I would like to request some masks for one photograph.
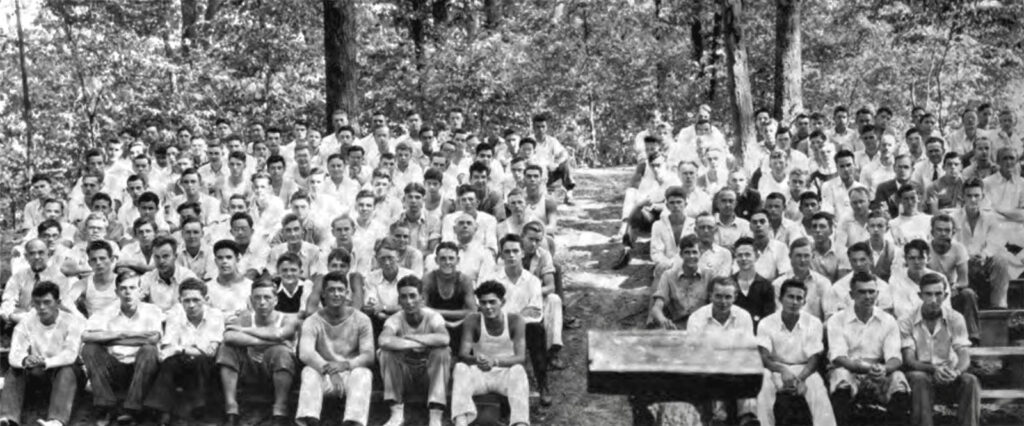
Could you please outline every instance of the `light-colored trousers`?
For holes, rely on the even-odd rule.
[[[544,319],[544,323],[546,338],[546,348],[550,349],[554,345],[563,346],[562,332],[563,324],[563,317],[562,300],[558,295],[553,292],[543,298],[542,316]]]
[[[343,421],[357,422],[361,425],[367,425],[370,408],[370,403],[372,388],[372,372],[363,366],[331,376],[323,375],[311,367],[305,366],[301,373],[301,383],[296,418],[312,418],[319,419],[321,415],[323,400],[325,396],[335,396],[345,399],[345,405]]]
[[[526,372],[522,365],[515,365],[505,368],[495,368],[485,372],[480,370],[477,366],[470,366],[459,362],[454,368],[451,410],[453,420],[462,415],[467,415],[467,423],[471,423],[477,418],[477,411],[473,396],[495,392],[504,395],[508,398],[510,409],[509,425],[522,424],[529,425],[529,384]]]
[[[816,372],[805,379],[806,391],[803,396],[810,410],[812,422],[815,426],[835,426],[836,422],[828,391],[821,376]],[[763,426],[775,426],[774,405],[776,401],[778,390],[784,387],[781,374],[765,369],[762,386],[757,398],[757,417]],[[804,365],[786,366],[795,376],[804,370]]]
[[[427,376],[429,381],[428,396],[428,402],[443,406],[447,405],[446,401],[451,359],[450,351],[448,346],[430,349],[429,353],[425,361],[421,359],[412,360],[406,353],[380,349],[378,354],[384,385],[384,400],[403,403],[404,392],[407,384],[411,384],[416,377]]]

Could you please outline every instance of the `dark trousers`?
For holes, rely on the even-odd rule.
[[[529,355],[532,367],[538,386],[542,390],[548,390],[547,374],[548,364],[548,353],[546,345],[546,333],[542,322],[536,323],[527,323],[525,340],[527,351]]]
[[[567,161],[563,161],[553,170],[549,171],[548,182],[548,186],[551,186],[560,181],[565,190],[570,191],[574,189],[576,185],[572,177],[572,173]]]
[[[951,304],[953,308],[964,316],[969,338],[973,341],[977,342],[980,337],[980,326],[978,300],[978,296],[974,289],[968,288],[962,288],[958,294],[951,299]]]
[[[632,231],[645,236],[651,233],[654,223],[659,220],[662,212],[662,208],[652,208],[649,216],[644,213],[644,209],[652,204],[650,201],[636,205],[633,209],[628,218],[628,223]]]
[[[36,386],[49,384],[51,388],[49,406],[47,417],[52,420],[56,420],[68,425],[77,388],[76,368],[72,366],[64,366],[44,370],[39,368],[30,370],[11,368],[6,372],[4,387],[0,401],[0,418],[5,418],[20,423],[26,388],[29,383]]]
[[[129,410],[141,410],[144,398],[158,371],[158,350],[154,345],[148,344],[140,347],[133,364],[122,363],[107,352],[107,346],[96,343],[86,343],[81,352],[81,357],[87,369],[91,383],[95,406],[104,407],[112,407],[118,402],[114,391],[115,387],[122,388],[128,383],[128,391],[123,407]]]
[[[907,378],[910,384],[912,396],[911,424],[921,426],[933,426],[933,410],[937,393],[942,401],[957,401],[957,412],[958,424],[962,426],[976,426],[980,424],[980,383],[976,377],[969,373],[963,373],[954,382],[942,385],[935,382],[930,374],[918,371],[912,371],[907,374]]]
[[[166,359],[162,362],[155,380],[146,397],[144,405],[162,412],[174,412],[187,413],[193,409],[205,406],[208,385],[213,379],[215,360],[212,356],[192,356],[181,354],[177,354]],[[182,390],[179,396],[178,387]]]

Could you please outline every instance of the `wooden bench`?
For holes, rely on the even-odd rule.
[[[1024,399],[1024,346],[985,346],[968,348],[968,352],[972,358],[981,358],[988,357],[999,358],[1007,362],[1006,367],[1011,377],[1010,382],[1011,388],[1001,389],[983,389],[981,393],[981,399],[986,400],[1020,400]]]

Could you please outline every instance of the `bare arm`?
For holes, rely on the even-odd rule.
[[[378,344],[382,350],[401,351],[426,348],[424,347],[426,346],[418,342],[396,336],[393,330],[385,327],[378,339]]]
[[[910,370],[917,371],[921,371],[930,374],[934,374],[937,368],[932,364],[919,361],[916,355],[915,348],[907,347],[902,349],[902,353],[904,362]]]
[[[476,360],[472,353],[474,339],[477,335],[480,321],[479,322],[480,314],[478,313],[471,313],[466,317],[466,321],[463,322],[463,329],[461,339],[460,351],[458,355],[459,359],[463,362],[472,365],[476,365]]]
[[[513,340],[514,352],[513,356],[499,357],[495,359],[497,367],[510,367],[514,365],[521,365],[525,363],[525,323],[522,317],[516,314],[508,314],[508,323],[506,326],[510,327],[510,338]]]

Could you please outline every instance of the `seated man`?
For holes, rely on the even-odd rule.
[[[634,177],[634,181],[638,181],[636,189],[630,187],[626,191],[622,211],[622,230],[623,253],[616,267],[623,267],[627,265],[630,259],[630,252],[632,245],[640,239],[651,235],[653,224],[657,222],[662,214],[665,207],[665,195],[668,189],[678,185],[679,181],[666,165],[666,159],[658,152],[650,154],[645,164],[638,165],[637,171],[638,177]]]
[[[791,279],[783,282],[781,289],[781,311],[770,315],[760,321],[757,327],[758,344],[765,371],[761,389],[757,398],[758,418],[763,426],[775,426],[774,407],[777,393],[784,392],[803,396],[811,412],[812,424],[819,426],[832,426],[836,424],[825,383],[817,372],[821,356],[824,351],[822,322],[802,310],[807,291],[804,283],[798,280]]]
[[[77,387],[76,362],[85,325],[79,316],[61,309],[60,290],[57,284],[43,280],[33,287],[31,295],[34,312],[27,315],[15,326],[9,354],[10,367],[5,374],[4,387],[0,401],[0,425],[7,426],[20,423],[26,387],[31,381],[34,387],[38,381],[49,381],[51,389],[49,407],[46,417],[37,420],[41,426],[60,426],[69,424]]]
[[[979,304],[985,307],[1004,308],[1008,306],[1007,293],[1011,276],[1019,276],[1021,269],[1021,261],[1006,249],[1007,235],[999,230],[999,219],[996,213],[982,210],[982,205],[985,200],[984,182],[979,179],[970,179],[964,185],[964,206],[951,214],[955,223],[954,240],[965,246],[970,256],[968,261],[969,285],[979,294]]]
[[[694,221],[685,215],[686,199],[686,194],[681,186],[672,186],[664,191],[664,195],[667,212],[662,212],[661,217],[653,223],[651,230],[651,240],[650,255],[655,264],[654,277],[656,283],[662,273],[672,267],[678,257],[678,248],[676,243],[682,236],[694,233]]]
[[[363,312],[370,316],[375,325],[375,330],[379,330],[386,319],[401,310],[399,299],[397,283],[406,276],[417,276],[411,271],[398,265],[398,244],[393,238],[384,238],[377,243],[374,251],[379,269],[374,269],[365,277],[364,288]]]
[[[945,213],[940,213],[932,217],[931,224],[931,240],[928,267],[941,273],[945,276],[950,284],[952,306],[965,317],[970,339],[976,339],[980,338],[980,329],[977,292],[969,286],[968,275],[968,263],[971,256],[964,245],[954,240],[955,226],[953,218]]]
[[[502,284],[494,281],[485,281],[474,292],[480,306],[480,313],[474,312],[467,316],[460,352],[460,361],[455,367],[452,394],[452,419],[456,426],[467,426],[476,419],[477,411],[472,397],[492,392],[500,393],[508,398],[510,407],[510,425],[515,426],[529,426],[529,384],[525,369],[525,321],[517,314],[503,311],[506,290]]]
[[[67,280],[56,265],[49,267],[50,256],[46,243],[38,239],[32,239],[25,244],[25,256],[29,267],[21,270],[11,276],[3,290],[2,304],[0,302],[0,318],[6,324],[16,324],[24,318],[32,316],[33,299],[31,295],[36,284],[45,281],[50,281],[57,285],[60,290],[66,293],[67,289]]]
[[[825,294],[823,301],[823,311],[826,319],[840,310],[849,308],[853,306],[853,301],[850,297],[850,289],[852,277],[857,273],[861,272],[871,274],[874,261],[873,254],[868,242],[858,242],[846,249],[852,271],[833,283]],[[887,282],[876,275],[875,279],[878,287],[878,296],[876,300],[876,305],[887,312],[893,313],[893,304],[892,295]]]
[[[116,287],[119,303],[93,315],[86,324],[82,340],[84,344],[81,351],[81,357],[88,373],[92,388],[94,406],[101,421],[109,419],[117,399],[114,390],[115,386],[123,386],[128,381],[129,387],[123,406],[125,413],[117,417],[117,422],[131,424],[142,409],[143,400],[158,370],[158,350],[156,345],[160,341],[164,315],[158,306],[142,302],[139,277],[124,272],[117,276]]]
[[[239,269],[239,255],[240,251],[237,244],[231,240],[221,240],[214,245],[213,250],[217,267],[217,277],[208,283],[209,302],[211,307],[220,310],[228,317],[237,316],[249,309],[248,303],[253,281],[243,275]]]
[[[313,307],[318,301],[311,300],[313,282],[300,276],[300,271],[302,267],[302,259],[293,253],[284,253],[277,259],[277,268],[278,274],[274,279],[277,285],[277,302],[274,310],[285,313],[298,315],[301,320],[313,313]]]
[[[963,315],[942,305],[947,296],[946,282],[941,275],[932,273],[924,276],[920,281],[920,297],[924,302],[912,315],[899,321],[903,358],[909,370],[907,374],[912,392],[911,425],[929,426],[933,424],[933,409],[936,391],[947,399],[955,396],[957,401],[957,416],[960,425],[980,425],[980,384],[976,376],[966,371],[970,366],[970,356],[966,349],[971,345]]]
[[[711,277],[708,271],[699,270],[699,243],[696,235],[690,234],[681,238],[679,242],[679,260],[676,265],[666,271],[658,280],[651,297],[652,301],[647,321],[648,326],[652,326],[668,329],[675,329],[684,324],[690,315],[701,306],[705,304],[707,299],[707,285]]]
[[[435,310],[443,316],[450,336],[450,345],[453,352],[458,352],[462,338],[463,322],[467,315],[477,311],[476,301],[473,293],[474,283],[470,277],[458,270],[458,265],[460,261],[460,249],[455,243],[446,241],[439,244],[436,249],[434,258],[438,264],[437,268],[426,273],[423,278],[423,291],[427,307]]]
[[[178,286],[187,279],[197,278],[191,270],[177,265],[178,245],[176,240],[167,236],[158,236],[152,242],[152,262],[155,268],[142,275],[140,283],[144,300],[157,306],[167,314],[175,307],[179,298]]]
[[[272,417],[274,426],[290,425],[287,414],[289,395],[297,368],[294,348],[300,321],[297,317],[274,310],[277,300],[274,284],[266,279],[252,283],[250,299],[252,311],[243,313],[228,321],[224,335],[224,342],[218,350],[216,361],[219,368],[225,401],[226,425],[235,426],[239,424],[239,407],[236,394],[240,378],[247,381],[257,380],[265,386],[267,382],[272,382],[274,393]]]
[[[281,222],[283,242],[272,247],[267,255],[266,264],[268,274],[277,275],[277,261],[284,253],[291,253],[297,256],[301,260],[300,271],[300,276],[307,279],[311,277],[314,268],[320,261],[321,252],[319,247],[303,239],[303,233],[302,222],[297,215],[292,213],[285,215]]]
[[[449,348],[449,336],[442,316],[437,312],[423,306],[420,278],[408,275],[397,282],[401,310],[388,318],[379,337],[380,350],[378,354],[384,383],[384,400],[391,403],[391,416],[385,426],[401,426],[404,421],[404,390],[418,377],[427,376],[429,381],[428,394],[429,426],[441,426],[447,396],[446,389],[449,377],[451,358]]]
[[[368,317],[351,306],[352,296],[351,287],[345,273],[335,271],[324,275],[321,297],[323,307],[303,322],[298,356],[304,362],[296,419],[297,423],[306,426],[317,425],[320,418],[324,396],[333,394],[345,399],[344,422],[364,426],[368,424],[372,379],[370,368],[374,362],[374,344],[372,327]]]
[[[145,401],[145,405],[161,413],[160,425],[170,424],[172,414],[188,413],[205,405],[207,387],[213,377],[215,356],[224,336],[225,320],[222,312],[208,307],[207,285],[194,277],[182,281],[177,288],[181,309],[169,315],[160,344],[161,366]]]
[[[776,291],[775,294],[781,294],[781,284],[788,279],[796,279],[804,283],[807,289],[804,311],[820,319],[824,319],[823,309],[825,296],[832,284],[827,278],[812,269],[812,244],[808,238],[799,237],[790,244],[789,251],[790,265],[789,272],[780,276],[772,283]]]
[[[840,311],[828,319],[826,326],[829,345],[829,356],[833,366],[829,376],[834,412],[839,425],[849,425],[854,398],[888,404],[890,414],[895,412],[902,421],[909,401],[909,384],[900,369],[902,361],[898,323],[892,316],[875,306],[878,290],[874,277],[866,273],[858,273],[852,277],[850,294],[854,301],[853,308]]]
[[[546,339],[546,348],[549,368],[557,369],[564,369],[565,365],[559,356],[563,343],[562,335],[563,321],[562,291],[558,277],[560,273],[556,268],[553,255],[545,246],[544,226],[541,222],[534,220],[525,225],[522,233],[523,263],[525,268],[536,277],[541,279],[542,285],[541,291],[543,299],[542,315]]]
[[[754,340],[754,326],[752,318],[747,311],[733,304],[738,290],[736,282],[729,277],[714,277],[710,283],[710,295],[711,303],[700,307],[689,316],[686,326],[687,332],[697,335],[702,335],[710,339],[721,339],[726,342],[735,343]],[[743,399],[738,401],[739,416],[738,425],[757,424],[754,412],[756,401],[752,399]]]
[[[494,216],[477,210],[478,202],[477,195],[473,188],[467,184],[458,187],[458,202],[461,210],[445,215],[442,221],[442,241],[455,241],[457,238],[455,229],[457,221],[464,213],[474,218],[477,225],[477,231],[473,239],[493,252],[497,252],[497,243],[496,236],[497,222]]]

